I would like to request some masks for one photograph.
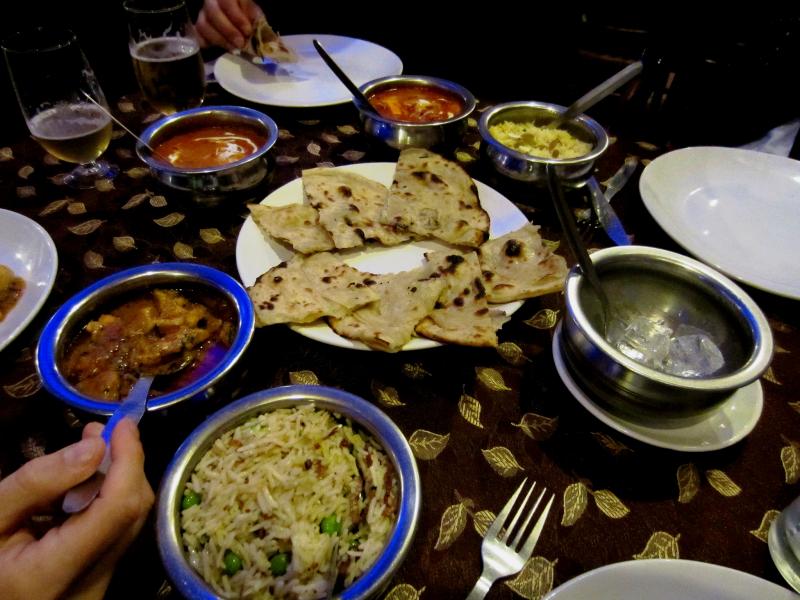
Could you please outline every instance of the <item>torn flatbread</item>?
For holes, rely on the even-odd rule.
[[[534,297],[562,290],[568,270],[565,259],[554,253],[542,243],[538,226],[526,224],[522,228],[486,242],[479,248],[478,253],[488,300],[492,303],[502,303]]]
[[[271,27],[264,16],[262,14],[253,24],[253,32],[242,50],[243,53],[263,59],[266,58],[279,62],[297,62],[297,56],[295,52],[287,46],[278,34]]]
[[[274,207],[263,205],[249,205],[250,212],[255,223],[268,240],[271,237],[288,244],[297,252],[304,254],[310,254],[334,249],[334,242],[327,230],[319,224],[317,211],[309,206],[298,204],[286,205],[288,206]]]
[[[475,184],[465,171],[457,164],[427,150],[411,148],[400,153],[383,220],[401,231],[408,231],[421,238],[433,237],[455,245],[477,247],[488,238],[490,222],[489,216],[481,206]]]

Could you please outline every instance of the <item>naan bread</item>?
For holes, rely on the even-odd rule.
[[[542,242],[537,226],[526,224],[522,228],[486,242],[478,249],[478,253],[488,300],[492,303],[502,303],[534,297],[562,290],[567,273],[567,266],[564,258],[551,252]]]
[[[310,254],[335,249],[333,240],[326,230],[319,224],[317,211],[309,206],[296,204],[274,207],[263,205],[248,205],[254,221],[265,236],[274,238],[289,244],[297,252],[304,254]]]
[[[445,285],[442,277],[432,272],[429,267],[423,266],[411,271],[375,276],[377,284],[373,288],[380,297],[378,301],[363,307],[342,318],[332,318],[328,321],[336,333],[350,339],[359,340],[375,349],[390,352],[397,352],[412,338],[416,324],[431,312]]]
[[[271,28],[263,14],[253,23],[253,32],[242,51],[253,56],[261,58],[268,58],[278,62],[297,62],[297,57],[294,51],[287,46],[276,32]]]
[[[465,254],[453,252],[444,251],[426,256],[429,262],[442,276],[445,286],[434,310],[416,326],[416,332],[426,337],[439,341],[470,346],[489,347],[496,347],[498,343],[497,332],[509,318],[503,311],[489,308],[482,279],[480,264],[476,252]]]
[[[421,238],[434,237],[455,245],[477,247],[487,239],[490,225],[488,214],[481,207],[474,182],[459,165],[427,150],[411,148],[400,153],[383,221],[402,231],[406,230]]]
[[[362,246],[366,240],[376,240],[387,246],[396,245],[408,240],[410,236],[404,233],[399,233],[393,228],[383,224],[380,220],[385,207],[388,189],[380,183],[357,174],[339,169],[317,168],[303,171],[302,180],[305,203],[318,211],[320,224],[332,235],[336,248],[343,249]]]
[[[254,285],[247,290],[254,305],[259,326],[281,323],[308,323],[325,316],[343,317],[354,309],[377,300],[379,295],[371,289],[372,275],[347,266],[336,257],[328,253],[320,253],[307,258],[297,254],[289,263],[281,263],[260,276]]]

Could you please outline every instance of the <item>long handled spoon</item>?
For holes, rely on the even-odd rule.
[[[375,112],[370,102],[355,84],[344,72],[328,53],[319,41],[315,39],[312,42],[318,53],[326,64],[333,72],[337,77],[347,88],[354,97],[354,100],[361,108]]]

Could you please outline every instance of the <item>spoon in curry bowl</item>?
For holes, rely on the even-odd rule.
[[[354,97],[354,102],[361,108],[376,113],[369,100],[331,57],[318,40],[314,39],[312,42],[315,48],[322,59]]]

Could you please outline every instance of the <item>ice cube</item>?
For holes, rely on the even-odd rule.
[[[680,326],[669,348],[669,352],[664,364],[666,373],[683,377],[706,377],[712,375],[723,367],[725,363],[724,357],[718,347],[707,333],[694,327]]]
[[[624,319],[612,319],[609,325],[607,339],[611,344],[628,357],[651,368],[661,369],[664,361],[668,355],[672,333],[672,329],[666,325],[664,319],[658,316],[636,314]]]

